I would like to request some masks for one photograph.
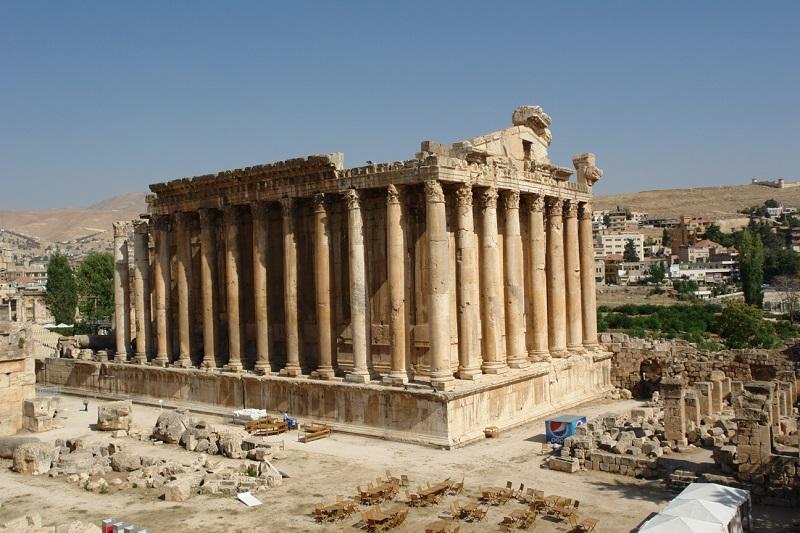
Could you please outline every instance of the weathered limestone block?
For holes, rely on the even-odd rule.
[[[180,502],[188,500],[192,495],[192,480],[189,478],[180,478],[167,483],[163,486],[164,494],[163,496],[165,501],[175,501]]]
[[[99,526],[89,523],[85,523],[78,521],[74,521],[67,524],[56,526],[55,533],[103,533]]]
[[[15,450],[13,456],[13,470],[19,473],[31,475],[39,475],[48,473],[52,465],[55,454],[55,450],[53,446],[49,444],[38,442],[33,442],[20,445]]]
[[[153,438],[167,443],[174,444],[178,443],[186,430],[191,424],[191,419],[189,416],[177,411],[165,411],[158,418],[152,434]]]
[[[34,437],[11,436],[7,437],[0,437],[0,458],[8,459],[12,459],[15,449],[23,444],[40,442],[38,438]]]
[[[569,473],[573,473],[580,470],[580,464],[578,459],[576,458],[551,457],[548,461],[548,467],[553,470],[561,471]]]
[[[110,402],[98,406],[98,410],[97,429],[103,431],[110,431],[123,430],[127,431],[130,427],[132,415],[132,402],[129,400]]]
[[[142,459],[140,456],[124,452],[119,452],[111,455],[111,466],[114,471],[119,472],[131,472],[140,469],[142,466]]]
[[[661,394],[664,398],[664,415],[665,439],[678,444],[685,444],[686,424],[684,389],[684,381],[679,378],[664,378],[661,382]]]
[[[700,412],[701,416],[707,416],[712,414],[712,390],[713,384],[709,382],[695,382],[693,385],[698,393],[698,399],[700,407]]]
[[[227,457],[238,459],[243,458],[242,449],[242,445],[243,439],[247,437],[248,435],[241,432],[233,431],[227,431],[220,434],[219,442],[219,446],[221,454]]]

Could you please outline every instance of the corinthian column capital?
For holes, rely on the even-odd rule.
[[[547,212],[547,216],[550,217],[556,216],[561,217],[563,216],[563,201],[561,198],[553,197],[546,197]]]
[[[496,209],[497,205],[498,195],[497,191],[494,187],[490,187],[481,192],[482,209]]]
[[[314,211],[320,213],[326,212],[327,205],[326,195],[323,193],[316,193],[313,197],[313,201]]]
[[[564,202],[563,210],[564,218],[576,218],[577,214],[578,205],[576,201],[572,200],[568,200]]]
[[[400,204],[400,192],[396,186],[391,183],[387,188],[387,205]]]
[[[473,195],[472,186],[469,184],[464,184],[456,190],[456,199],[458,206],[464,207],[473,206]]]
[[[519,209],[520,197],[519,191],[504,191],[503,196],[502,195],[504,205],[506,209]]]
[[[359,192],[355,188],[351,188],[343,191],[343,196],[347,206],[347,210],[353,210],[360,209],[361,205],[360,196]]]
[[[526,200],[524,204],[526,209],[533,212],[543,212],[545,205],[545,201],[543,196],[539,194],[534,194],[529,196],[526,196]]]
[[[429,203],[445,203],[445,197],[441,185],[438,181],[434,180],[425,181],[425,191],[426,201]]]
[[[592,207],[591,203],[587,202],[580,202],[578,208],[578,216],[580,220],[592,220]]]

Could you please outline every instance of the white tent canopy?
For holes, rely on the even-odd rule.
[[[674,500],[688,499],[694,499],[726,504],[732,504],[738,506],[748,501],[750,497],[748,491],[742,489],[738,489],[713,483],[692,483],[676,496]]]
[[[731,521],[738,511],[738,505],[729,505],[703,500],[675,499],[668,504],[665,508],[660,511],[660,514],[684,517],[726,525]]]
[[[639,532],[656,533],[726,533],[726,529],[719,523],[708,522],[687,517],[673,516],[661,514],[657,514],[640,527]]]

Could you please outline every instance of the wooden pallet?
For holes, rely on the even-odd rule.
[[[329,437],[332,433],[332,429],[330,426],[323,424],[308,424],[301,429],[303,433],[299,437],[300,442],[306,443]]]
[[[253,436],[265,436],[281,434],[288,431],[288,423],[280,419],[268,418],[263,419],[255,420],[247,423],[245,426],[245,430]]]

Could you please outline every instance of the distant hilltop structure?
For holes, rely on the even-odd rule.
[[[754,177],[751,181],[752,184],[781,189],[788,188],[792,188],[800,186],[800,182],[795,181],[789,182],[783,178],[779,178],[776,180],[762,180]]]

